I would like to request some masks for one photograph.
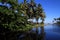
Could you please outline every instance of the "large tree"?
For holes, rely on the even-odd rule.
[[[36,4],[34,1],[35,0],[31,0],[28,4],[26,1],[27,0],[24,0],[24,2],[25,3],[21,4],[21,8],[22,10],[21,11],[30,19],[36,18],[37,22],[40,17],[43,23],[45,18],[46,17],[42,7],[41,4],[38,4],[38,7]]]
[[[18,1],[16,0],[0,0],[1,5],[0,6],[0,33],[1,31],[0,35],[3,40],[16,40],[17,36],[18,33],[20,35],[21,34],[17,32],[21,32],[22,30],[22,32],[29,31],[29,29],[31,29],[34,25],[30,22],[26,21],[29,19],[37,18],[35,19],[38,21],[39,18],[41,18],[43,24],[45,18],[45,14],[41,5],[42,4],[38,4],[38,5],[33,1],[35,0],[30,0],[30,2],[26,2],[28,1],[26,0],[23,1],[25,2],[18,4]],[[16,38],[13,38],[14,36]],[[10,38],[11,36],[12,38]],[[38,23],[39,22],[37,22],[37,23]],[[21,36],[19,36],[19,37],[20,37]],[[4,37],[4,38],[3,39],[3,37]],[[0,40],[1,40],[1,39],[0,38]]]
[[[22,9],[21,9],[22,4],[20,5],[18,4],[17,0],[3,0],[4,1],[0,0],[1,1],[2,5],[0,5],[0,27],[4,27],[4,28],[7,28],[14,31],[20,31],[20,30],[23,30],[23,31],[28,30],[30,27],[32,27],[30,23],[28,23],[28,21],[27,21],[27,16],[22,16],[23,13],[22,13],[22,11],[21,11]],[[9,4],[9,6],[7,7],[7,4]],[[5,4],[5,5],[4,5]],[[11,7],[10,7],[11,6]],[[24,10],[24,9],[23,10]]]
[[[31,27],[31,23],[27,21],[27,20],[31,18],[31,19],[36,18],[37,22],[38,20],[39,16],[42,20],[43,23],[44,21],[45,15],[43,10],[41,4],[38,4],[38,7],[36,4],[34,1],[35,0],[31,0],[29,3],[25,0],[24,1],[23,3],[18,4],[18,1],[16,0],[0,0],[0,3],[1,1],[2,5],[0,5],[0,16],[1,14],[0,19],[0,26],[11,29],[12,30],[26,30]],[[6,5],[9,4],[9,6]]]

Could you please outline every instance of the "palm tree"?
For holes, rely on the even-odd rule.
[[[38,3],[37,12],[36,10],[36,14],[37,22],[39,17],[40,17],[42,21],[43,22],[44,22],[45,14],[44,15],[43,10],[40,3],[39,5]]]
[[[41,13],[40,16],[43,24],[45,17],[46,17],[44,13]]]

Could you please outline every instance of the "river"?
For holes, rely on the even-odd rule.
[[[35,28],[31,28],[33,29],[31,30],[26,34],[23,34],[19,36],[18,40],[60,40],[60,25],[47,25],[47,26]]]

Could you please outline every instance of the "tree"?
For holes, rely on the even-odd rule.
[[[24,2],[23,3],[18,4],[18,1],[17,0],[0,0],[1,3],[2,3],[2,5],[0,5],[0,31],[1,33],[0,34],[2,34],[2,36],[4,36],[4,38],[3,38],[4,40],[16,40],[17,37],[17,34],[20,34],[18,32],[21,32],[21,31],[24,32],[24,31],[29,31],[35,25],[31,24],[32,23],[27,21],[28,19],[33,19],[33,18],[36,18],[37,22],[39,17],[41,17],[43,23],[44,22],[45,15],[41,6],[39,3],[37,7],[36,3],[34,2],[34,0],[31,0],[29,3],[26,0],[24,0]],[[11,38],[9,37],[10,35],[11,37],[14,36],[15,38]],[[8,5],[8,6],[7,5]],[[8,36],[7,36],[8,35]],[[8,38],[8,39],[7,39]]]
[[[35,0],[31,0],[29,3],[25,0],[24,1],[24,3],[20,3],[19,5],[17,0],[0,0],[2,3],[3,4],[7,4],[5,5],[3,6],[2,4],[0,7],[0,14],[1,12],[0,16],[1,14],[0,19],[0,27],[2,24],[3,27],[8,28],[12,30],[26,30],[31,27],[32,27],[31,23],[27,21],[27,20],[31,18],[32,19],[35,17],[38,22],[38,18],[41,17],[43,23],[44,21],[45,15],[42,8],[41,4],[38,4],[38,7],[36,4],[34,1]],[[8,8],[6,5],[9,4]],[[11,6],[10,7],[10,5],[11,5]],[[3,10],[3,11],[2,12],[2,10]]]
[[[4,1],[4,3],[9,4],[12,6],[9,8],[8,9],[9,5],[8,7],[1,5],[0,8],[0,16],[1,14],[0,19],[0,27],[8,28],[9,29],[13,31],[18,31],[23,30],[24,31],[29,29],[32,25],[29,23],[28,24],[27,17],[28,16],[23,16],[20,14],[24,14],[20,11],[22,10],[18,8],[21,8],[21,5],[18,5],[16,1],[14,0],[6,0],[8,1]],[[2,2],[2,1],[1,0],[1,2]],[[3,11],[2,12],[2,10],[3,10]],[[16,13],[16,11],[17,11],[17,12]]]
[[[57,22],[55,23],[60,24],[60,17],[58,18],[54,18],[54,22]]]
[[[29,16],[30,14],[30,18],[34,18],[35,17],[37,21],[38,24],[38,20],[40,16],[41,19],[43,23],[45,18],[46,17],[42,7],[41,4],[38,4],[38,7],[36,4],[34,1],[35,0],[31,0],[29,7],[30,8],[28,12],[29,14],[30,12]]]

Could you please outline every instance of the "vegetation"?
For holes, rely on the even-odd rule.
[[[43,23],[45,16],[45,15],[43,11],[42,7],[39,3],[37,7],[36,3],[34,3],[34,0],[31,0],[30,3],[26,2],[26,0],[23,1],[25,2],[18,4],[18,1],[16,0],[0,0],[0,2],[3,4],[1,5],[0,6],[0,16],[1,14],[0,19],[0,27],[8,28],[9,29],[15,31],[26,30],[32,27],[32,24],[26,20],[29,20],[27,19],[34,18],[35,17],[37,21],[40,16],[41,18]],[[9,5],[10,6],[7,5],[8,3]]]
[[[27,30],[28,32],[34,25],[30,22],[32,21],[28,21],[26,20],[30,19],[36,18],[37,22],[39,17],[40,17],[42,21],[41,24],[44,22],[45,16],[44,12],[42,8],[41,4],[35,5],[37,4],[33,1],[35,0],[31,0],[29,3],[25,0],[24,1],[23,3],[18,4],[18,1],[16,0],[0,0],[1,5],[0,6],[0,37],[1,35],[0,40],[17,40],[17,36],[23,33],[25,34]]]
[[[54,18],[54,19],[53,23],[55,20],[56,24],[60,24],[60,17],[58,18]]]
[[[10,1],[8,0],[7,2],[6,1],[3,1],[4,3],[1,4],[5,4],[4,6],[3,5],[0,5],[0,14],[1,16],[0,16],[0,27],[4,27],[14,31],[20,31],[20,30],[23,30],[24,31],[27,30],[28,28],[31,27],[30,23],[27,22],[27,17],[25,16],[20,15],[22,14],[20,10],[18,10],[20,8],[19,5],[17,5],[16,1],[14,1],[12,0],[12,1]],[[11,5],[11,7],[10,8],[6,7],[7,3]],[[5,2],[6,2],[6,5]],[[12,1],[13,1],[13,2]],[[15,2],[15,3],[14,3]],[[14,4],[13,3],[14,3]],[[12,5],[11,4],[12,4]],[[3,10],[3,11],[2,10]],[[16,12],[17,11],[17,12]]]

